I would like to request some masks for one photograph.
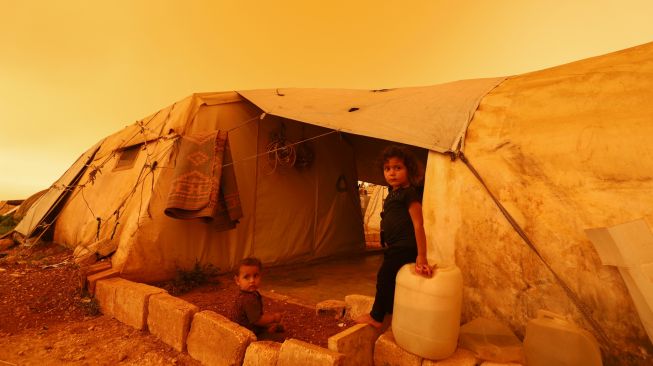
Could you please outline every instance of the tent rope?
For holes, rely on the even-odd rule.
[[[113,239],[117,228],[119,224],[119,217],[120,213],[117,209],[115,212],[116,220],[116,222],[113,229],[111,234],[110,239],[111,240]]]
[[[98,227],[96,235],[99,239],[102,219],[107,224],[112,215],[116,214],[116,222],[110,237],[114,237],[118,224],[119,211],[126,206],[137,190],[138,186],[143,184],[147,177],[152,173],[152,192],[154,188],[154,177],[155,169],[170,168],[166,166],[158,166],[157,158],[165,156],[176,146],[173,144],[167,148],[156,153],[151,153],[147,147],[148,145],[171,139],[177,140],[182,136],[176,133],[161,136],[162,131],[159,131],[157,138],[148,140],[145,135],[146,130],[153,132],[147,125],[163,110],[159,110],[147,120],[141,120],[134,123],[139,127],[135,134],[122,142],[119,146],[103,157],[88,157],[89,161],[83,165],[84,169],[91,168],[84,183],[79,183],[64,185],[52,184],[48,189],[60,189],[65,193],[73,193],[67,200],[73,199],[76,195],[81,193],[83,200],[92,216],[98,221]],[[98,174],[102,174],[102,169],[122,148],[140,134],[143,138],[143,143],[146,154],[146,160],[133,187],[114,211],[104,219],[95,215],[84,195],[84,190],[89,183],[93,186]],[[249,156],[223,165],[223,168],[245,161],[257,158],[270,153],[276,153],[280,148]],[[63,211],[60,210],[51,221],[43,224],[43,229],[36,238],[34,242],[38,242],[41,238],[56,221]],[[296,145],[335,133],[340,133],[340,130],[332,130],[322,134],[285,145],[287,147]],[[261,113],[228,130],[231,131],[242,127],[254,121],[264,119],[267,114]],[[59,206],[66,194],[61,194],[46,212],[46,216]],[[175,105],[174,104],[165,119],[167,122]],[[93,163],[100,160],[99,166]],[[94,155],[100,151],[98,147]],[[139,219],[141,208],[139,206]],[[144,174],[145,169],[149,170]]]
[[[227,130],[228,133],[232,131],[245,126],[252,122],[257,120],[261,120],[265,118],[266,114],[267,113],[262,113],[259,115],[257,115],[249,119],[238,125]]]
[[[245,161],[253,159],[270,154],[271,153],[275,153],[281,150],[286,149],[291,146],[293,146],[309,141],[324,137],[328,135],[341,132],[338,130],[331,130],[331,131],[312,137],[301,140],[293,143],[289,143],[282,147],[265,151],[265,152],[253,155],[237,160],[235,160],[229,163],[221,165],[223,168]]]
[[[459,151],[457,155],[469,169],[485,189],[510,224],[528,246],[536,255],[551,273],[558,284],[565,292],[572,302],[589,323],[602,340],[603,345],[609,349],[613,349],[613,345],[600,325],[592,316],[589,308],[581,300],[578,296],[562,278],[558,275],[547,261],[542,255],[534,244],[512,216],[491,191],[483,179],[462,151]]]
[[[97,223],[96,240],[99,240],[100,231],[101,227],[101,223],[102,221],[101,217],[96,217]]]

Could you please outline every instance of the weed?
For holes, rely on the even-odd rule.
[[[100,314],[101,312],[99,303],[96,298],[90,298],[86,297],[88,298],[83,298],[81,301],[81,306],[85,311],[87,315],[92,316],[96,316]]]
[[[194,266],[189,270],[178,268],[174,279],[170,281],[160,284],[160,287],[164,288],[172,295],[179,295],[190,291],[193,289],[209,282],[218,275],[220,269],[210,264],[201,265],[197,260]]]
[[[48,256],[45,252],[41,251],[41,252],[34,253],[31,258],[32,261],[38,261],[47,257]]]

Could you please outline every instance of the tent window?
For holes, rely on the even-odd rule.
[[[139,152],[141,149],[141,144],[133,146],[131,146],[123,149],[119,152],[120,156],[113,170],[120,170],[129,169],[133,167],[138,156]]]

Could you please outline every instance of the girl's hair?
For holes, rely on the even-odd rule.
[[[423,184],[423,170],[421,162],[416,157],[406,146],[390,145],[384,149],[381,155],[381,166],[389,161],[390,158],[398,158],[402,160],[407,169],[407,173],[410,184],[415,187],[422,186]]]

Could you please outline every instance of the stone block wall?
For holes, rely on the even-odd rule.
[[[380,335],[378,330],[369,325],[363,324],[359,324],[345,330],[333,336],[328,339],[328,349],[341,353],[346,356],[343,363],[344,366],[372,366],[374,363],[374,346],[377,339]]]
[[[180,352],[184,351],[186,347],[186,342],[193,316],[200,310],[197,306],[178,298],[165,293],[152,295],[149,300],[147,322],[149,331],[164,342]]]
[[[206,365],[241,365],[244,360],[246,350],[249,344],[257,340],[256,336],[249,330],[212,311],[199,311],[193,318],[190,331],[187,340],[187,350],[189,355]]]
[[[277,366],[294,366],[298,365],[307,366],[340,366],[344,365],[344,360],[345,356],[337,352],[320,347],[309,343],[294,339],[285,340],[280,349],[279,357],[277,362]]]

